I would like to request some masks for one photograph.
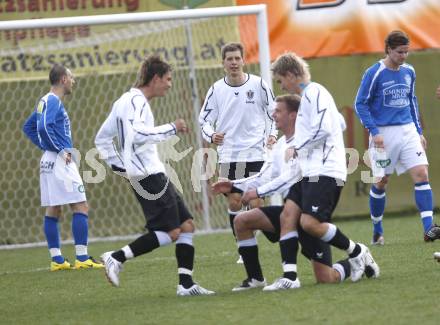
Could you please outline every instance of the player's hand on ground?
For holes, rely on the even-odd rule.
[[[222,145],[224,141],[224,139],[225,133],[217,132],[215,132],[212,136],[212,143],[216,144],[217,145]]]
[[[374,145],[375,148],[379,148],[384,149],[384,140],[382,135],[380,134],[378,134],[372,137]]]
[[[188,132],[188,129],[185,120],[179,118],[175,122],[174,120],[174,124],[176,128],[177,133],[184,133]]]
[[[247,192],[243,193],[242,198],[241,200],[243,205],[247,205],[249,204],[251,200],[257,199],[258,197],[256,189],[251,189],[253,190],[245,191]]]
[[[424,149],[425,151],[427,148],[427,142],[426,138],[422,135],[420,135],[420,138],[422,146]]]
[[[273,145],[276,144],[277,140],[275,136],[271,135],[268,138],[266,145],[268,149],[272,149]]]
[[[218,181],[211,186],[212,190],[213,193],[215,194],[230,193],[232,189],[232,183],[230,180],[224,179],[219,179]]]

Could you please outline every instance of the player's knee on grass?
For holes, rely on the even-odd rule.
[[[338,271],[337,271],[333,268],[327,265],[314,261],[312,261],[312,265],[315,276],[317,283],[339,283],[340,281],[340,275]]]

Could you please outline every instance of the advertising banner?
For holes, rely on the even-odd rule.
[[[293,51],[304,57],[311,57],[334,56],[380,52],[384,51],[384,39],[390,31],[398,29],[405,31],[411,37],[411,50],[431,48],[440,48],[440,0],[434,0],[237,0],[237,5],[248,5],[260,3],[267,3],[271,52],[272,59],[287,51]],[[258,60],[253,50],[257,45],[257,39],[250,37],[242,37],[250,55],[247,60],[252,62]],[[241,19],[241,26],[247,24],[246,19]]]
[[[0,30],[0,81],[13,80],[46,78],[49,68],[56,62],[63,64],[74,70],[76,75],[91,74],[97,71],[101,73],[112,73],[124,71],[133,71],[145,55],[158,54],[175,66],[187,66],[188,59],[186,29],[187,21],[183,20],[164,21],[117,25],[57,27],[16,30]],[[159,11],[177,9],[182,9],[185,3],[191,8],[218,7],[235,5],[235,0],[174,1],[170,0],[152,1],[130,0],[8,0],[0,2],[0,21],[12,20],[127,13]],[[193,40],[193,49],[198,66],[218,64],[220,60],[220,47],[229,40],[239,40],[238,21],[236,17],[192,20],[190,28]]]

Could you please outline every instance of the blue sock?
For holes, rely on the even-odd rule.
[[[373,185],[370,190],[369,201],[370,208],[371,218],[373,222],[373,233],[383,234],[383,229],[382,222],[386,201],[386,195],[385,190],[381,190],[377,188]]]
[[[421,182],[415,184],[414,191],[415,198],[416,204],[420,213],[423,226],[425,234],[433,225],[433,197],[431,188],[429,182]]]
[[[64,262],[64,257],[60,254],[60,239],[58,225],[58,218],[56,217],[45,216],[44,221],[44,231],[50,253],[53,261],[60,264]],[[58,251],[59,253],[53,253]]]
[[[78,245],[87,246],[88,240],[88,217],[86,214],[80,213],[75,213],[73,214],[72,223],[72,232],[74,239],[74,243],[76,247]],[[76,258],[80,261],[84,261],[88,259],[90,257],[87,255],[79,255],[77,254]]]

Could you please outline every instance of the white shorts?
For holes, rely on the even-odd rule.
[[[390,175],[394,173],[394,170],[399,175],[416,166],[429,164],[418,133],[414,124],[410,123],[411,124],[379,127],[379,133],[383,136],[385,151],[374,148],[374,144],[371,135],[369,141],[369,152],[372,171],[374,177],[382,177],[385,175]]]
[[[40,181],[41,203],[42,207],[51,206],[55,206],[86,201],[85,189],[76,164],[73,161],[67,165],[60,155],[60,157],[54,152],[46,151],[43,155],[40,161]]]

